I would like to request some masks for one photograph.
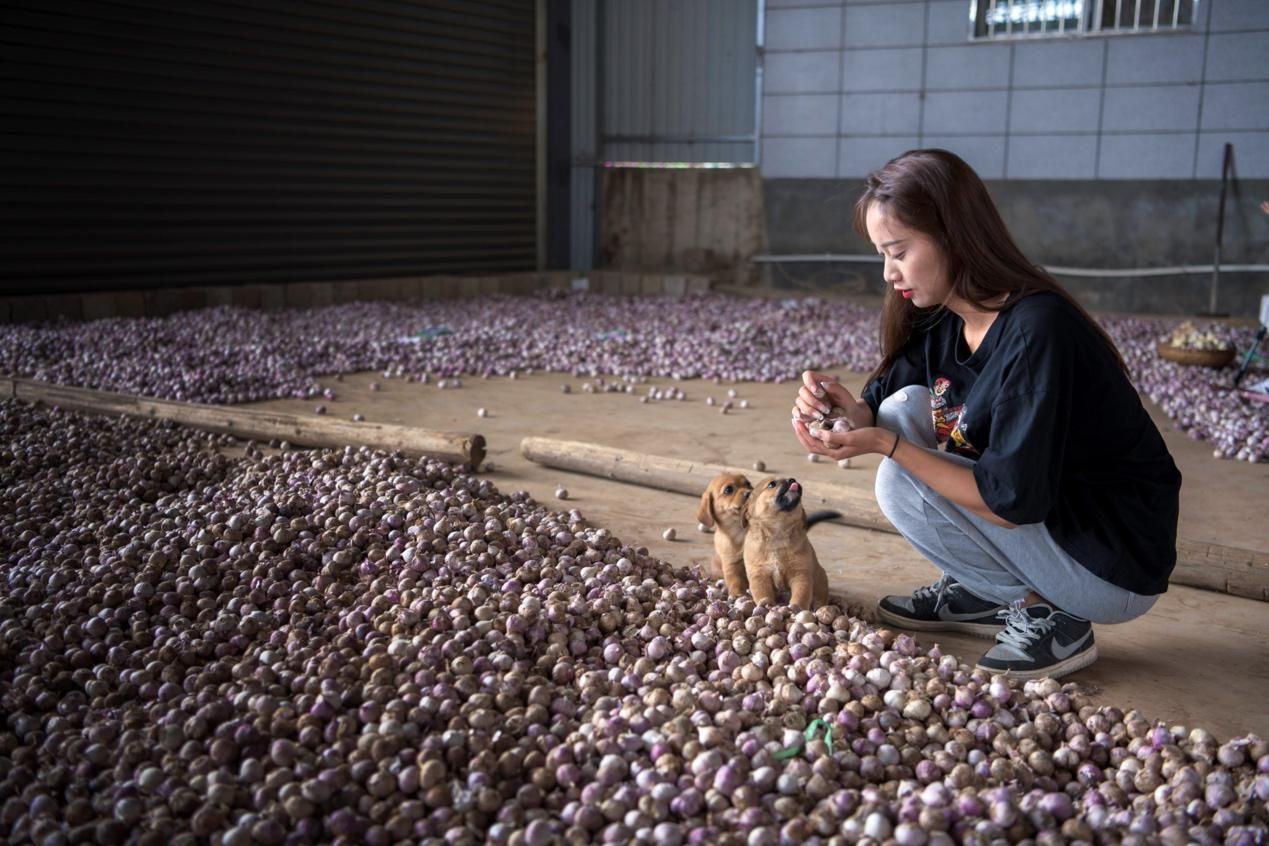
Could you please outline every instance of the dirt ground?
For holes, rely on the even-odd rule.
[[[592,524],[606,526],[627,544],[646,547],[655,555],[678,565],[704,564],[713,548],[710,536],[696,531],[696,498],[542,467],[520,457],[520,439],[529,435],[576,440],[682,458],[747,467],[760,458],[771,473],[793,475],[812,489],[817,481],[850,484],[871,492],[879,456],[866,456],[844,471],[832,463],[810,463],[794,438],[788,421],[796,386],[755,383],[719,384],[694,380],[651,379],[629,394],[582,392],[583,378],[543,372],[517,378],[464,378],[464,386],[453,391],[364,372],[326,383],[338,392],[327,413],[347,419],[359,412],[369,421],[410,425],[428,429],[481,432],[488,441],[489,476],[505,493],[523,488],[543,504],[565,506],[553,497],[558,484],[567,487],[570,501]],[[1174,585],[1147,615],[1130,623],[1096,628],[1100,660],[1070,678],[1099,691],[1098,700],[1174,725],[1205,726],[1221,739],[1250,732],[1269,737],[1269,603]],[[1269,549],[1269,532],[1264,517],[1269,488],[1269,466],[1213,459],[1210,448],[1172,429],[1171,422],[1147,402],[1183,474],[1181,537],[1261,550]],[[898,535],[827,523],[814,528],[814,545],[829,574],[832,593],[846,604],[871,607],[878,597],[935,581],[939,572]],[[921,636],[972,664],[991,642],[954,633]],[[688,401],[638,402],[649,386],[673,384],[687,391]],[[723,401],[730,387],[751,406],[722,415],[704,402],[707,395]],[[257,406],[310,414],[315,402],[282,399]],[[855,391],[862,387],[863,375],[833,370]],[[663,541],[662,532],[675,527],[678,540]],[[379,392],[369,390],[371,380],[382,384]],[[488,409],[488,418],[476,416],[480,407]]]

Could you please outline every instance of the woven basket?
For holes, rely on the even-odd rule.
[[[1184,365],[1219,368],[1224,367],[1233,361],[1237,352],[1234,348],[1210,350],[1201,350],[1181,348],[1164,343],[1158,343],[1157,352],[1161,358]]]

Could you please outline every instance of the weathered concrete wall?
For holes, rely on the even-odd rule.
[[[699,169],[614,168],[603,171],[600,255],[599,266],[619,270],[706,273],[719,281],[743,282],[750,269],[748,259],[765,249],[762,179],[755,168]]]
[[[989,189],[1018,245],[1035,263],[1080,268],[1151,268],[1212,263],[1220,185],[1213,181],[988,181]],[[769,247],[771,254],[810,253],[873,254],[873,246],[853,233],[850,222],[853,205],[863,188],[859,180],[770,179],[764,185]],[[1207,310],[1211,273],[1137,278],[1059,276],[1059,281],[1091,309],[1182,315]],[[1233,182],[1227,195],[1222,264],[1269,264],[1269,217],[1258,206],[1269,197],[1269,179]],[[766,280],[770,285],[791,290],[878,293],[883,290],[880,264],[786,264],[770,268]],[[1269,294],[1269,273],[1222,273],[1219,284],[1218,309],[1234,316],[1255,317],[1262,294]]]

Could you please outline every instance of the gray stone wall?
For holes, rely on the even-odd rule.
[[[1082,268],[1151,268],[1212,263],[1220,183],[1204,181],[1138,180],[988,180],[989,189],[1019,247],[1037,264]],[[764,185],[769,247],[772,254],[817,253],[875,254],[875,249],[851,230],[851,210],[862,189],[861,180],[767,179]],[[1211,273],[1135,278],[1058,276],[1059,280],[1091,309],[1162,314],[1190,314],[1208,309]],[[1269,217],[1258,208],[1261,201],[1269,199],[1269,179],[1235,182],[1227,198],[1222,263],[1269,264]],[[881,264],[843,264],[781,263],[769,268],[766,280],[775,287],[793,290],[853,293],[881,293]],[[1249,319],[1258,313],[1261,295],[1269,293],[1269,273],[1224,273],[1219,281],[1218,310]]]
[[[970,39],[971,0],[766,0],[762,146],[762,164],[770,253],[872,253],[850,230],[850,211],[864,175],[909,148],[942,147],[961,155],[987,181],[1010,229],[1025,252],[1038,263],[1083,268],[1151,268],[1212,263],[1224,144],[1234,144],[1235,176],[1227,202],[1223,263],[1269,263],[1269,218],[1259,210],[1269,186],[1269,0],[1202,0],[1192,27],[1162,34],[1126,33],[984,41]],[[1178,314],[1207,309],[1211,273],[1140,278],[1058,278],[1092,308]],[[766,279],[777,287],[878,293],[882,290],[879,264],[783,264],[771,267]],[[1227,273],[1221,277],[1217,310],[1252,317],[1269,285],[1267,273]]]
[[[1234,143],[1241,178],[1269,178],[1269,4],[1266,0],[1201,0],[1193,27],[1178,32],[986,41],[969,41],[969,0],[766,0],[762,136],[762,165],[765,177],[859,178],[906,149],[944,146],[966,159],[986,179],[1219,179],[1224,143]]]

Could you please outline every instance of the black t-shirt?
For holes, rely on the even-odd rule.
[[[974,459],[973,472],[981,497],[992,512],[1015,524],[1045,523],[1056,542],[1076,561],[1104,580],[1139,594],[1163,593],[1175,564],[1181,477],[1160,434],[1109,347],[1083,315],[1060,295],[1044,292],[1023,297],[998,314],[978,348],[971,354],[963,338],[963,320],[948,309],[929,319],[935,324],[917,331],[886,374],[868,383],[862,395],[875,414],[882,400],[906,385],[919,384],[929,388],[936,434],[946,450]]]

